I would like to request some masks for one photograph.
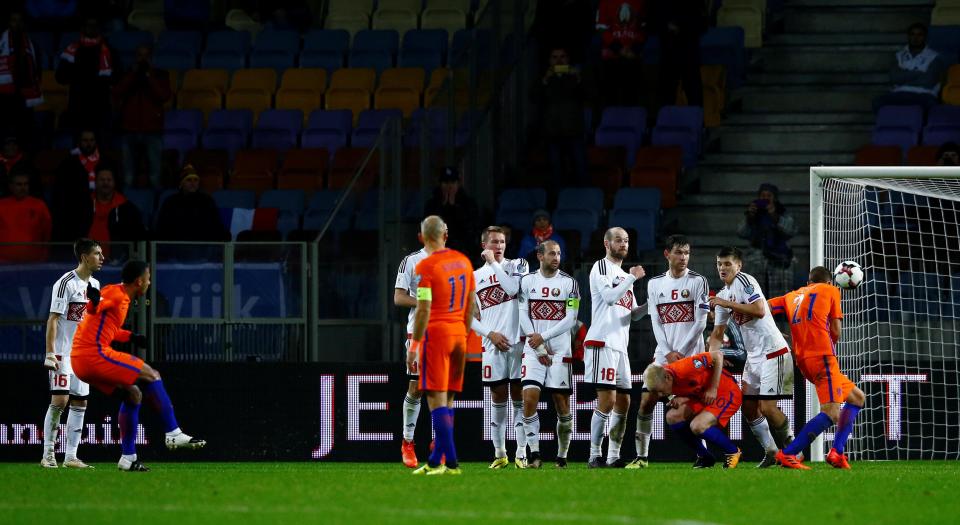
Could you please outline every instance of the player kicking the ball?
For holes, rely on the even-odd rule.
[[[515,463],[518,468],[526,468],[526,445],[523,426],[523,405],[520,372],[523,344],[519,336],[519,313],[515,301],[519,288],[520,277],[529,272],[527,262],[523,259],[508,260],[504,258],[506,239],[503,229],[496,226],[489,226],[481,236],[485,265],[473,272],[476,285],[476,315],[471,328],[483,338],[482,381],[491,391],[492,409],[491,427],[495,456],[490,469],[500,469],[509,465],[506,449],[506,435],[508,390],[513,403],[514,425],[517,445]]]
[[[121,327],[125,320],[131,300],[144,295],[150,286],[151,278],[149,266],[144,261],[132,260],[126,263],[121,271],[122,284],[108,285],[100,293],[88,289],[89,301],[86,312],[74,337],[71,358],[76,376],[109,395],[121,390],[125,399],[121,404],[118,419],[121,434],[122,454],[117,467],[124,471],[146,471],[150,470],[138,459],[135,445],[137,437],[140,404],[145,400],[159,413],[166,434],[165,443],[168,449],[188,448],[193,449],[203,447],[206,442],[183,433],[177,423],[171,403],[158,372],[136,356],[114,350],[109,346],[115,341],[132,343],[142,348],[146,347],[146,336],[133,334]]]
[[[627,464],[619,458],[619,450],[624,436],[632,386],[628,349],[630,323],[643,315],[646,307],[636,307],[633,289],[634,283],[645,276],[643,266],[630,267],[629,273],[622,270],[621,266],[628,253],[629,238],[624,228],[614,227],[606,231],[604,237],[606,257],[596,262],[590,272],[592,319],[584,344],[585,382],[593,385],[597,392],[597,406],[591,419],[591,438],[589,468],[601,468],[607,466],[622,468]],[[609,440],[607,463],[602,459],[602,445],[605,424],[609,421]]]
[[[561,255],[559,244],[550,239],[539,244],[536,251],[540,266],[537,272],[521,277],[518,302],[521,333],[526,334],[526,344],[523,348],[521,372],[524,407],[523,424],[527,446],[531,449],[527,468],[541,468],[542,462],[539,446],[540,422],[537,409],[542,388],[551,392],[557,415],[556,427],[558,446],[556,466],[564,469],[567,465],[566,457],[572,434],[572,418],[569,401],[572,390],[572,343],[571,330],[576,326],[580,295],[577,282],[569,275],[559,270]]]
[[[74,253],[80,262],[76,268],[60,277],[53,285],[49,316],[46,327],[46,354],[44,365],[47,369],[50,383],[51,401],[44,420],[44,453],[40,465],[46,468],[58,468],[54,452],[61,415],[69,402],[69,413],[67,419],[64,467],[73,468],[90,468],[76,456],[81,438],[90,385],[77,378],[72,369],[70,356],[74,335],[83,316],[87,301],[88,289],[99,289],[101,284],[91,275],[101,269],[104,261],[101,247],[97,241],[81,238],[74,243]]]
[[[403,402],[403,439],[401,449],[403,465],[415,469],[418,465],[414,442],[415,431],[420,412],[422,392],[418,389],[419,369],[419,362],[415,359],[411,364],[405,365],[408,378],[408,389]],[[417,305],[415,276],[414,271],[417,264],[428,256],[422,248],[404,257],[400,263],[395,285],[394,302],[396,306],[409,308],[407,331],[406,349],[409,350],[410,342],[413,330],[414,312]]]
[[[733,247],[727,247],[720,250],[716,258],[718,273],[725,286],[716,296],[709,299],[711,305],[716,307],[715,326],[709,338],[709,351],[717,351],[721,349],[727,323],[730,318],[740,327],[747,353],[747,360],[742,377],[744,399],[743,410],[752,432],[765,450],[765,456],[758,467],[765,468],[776,465],[776,452],[794,439],[787,416],[777,407],[777,400],[793,398],[793,361],[788,346],[770,314],[768,306],[758,283],[755,278],[741,271],[742,257],[740,250]]]
[[[691,447],[698,450],[702,448],[701,437],[721,449],[725,453],[724,468],[736,468],[742,455],[740,449],[728,438],[723,429],[741,406],[742,394],[732,375],[723,369],[723,352],[716,350],[681,359],[663,366],[655,363],[648,366],[643,375],[644,384],[649,392],[660,397],[674,395],[666,419],[672,430]]]
[[[842,316],[840,290],[830,283],[831,275],[828,269],[819,265],[810,271],[808,285],[783,296],[770,299],[771,312],[786,314],[790,322],[791,335],[797,365],[804,377],[815,386],[822,411],[807,422],[796,439],[777,454],[777,460],[783,467],[795,469],[810,469],[799,460],[798,456],[811,441],[832,425],[838,425],[833,446],[825,460],[835,468],[850,469],[849,464],[844,452],[846,442],[853,429],[854,421],[865,402],[865,394],[840,371],[834,351],[834,344],[840,340]],[[841,400],[845,403],[841,411],[840,405]]]

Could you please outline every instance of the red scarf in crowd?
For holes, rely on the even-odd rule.
[[[550,225],[545,228],[539,228],[533,227],[532,234],[536,240],[538,245],[543,242],[551,238],[553,234],[553,227],[554,226]]]
[[[112,75],[111,55],[108,47],[102,37],[98,37],[92,38],[81,36],[79,40],[69,45],[61,54],[61,59],[66,61],[71,64],[75,63],[76,53],[80,46],[86,47],[99,46],[100,48],[98,76],[108,76]]]
[[[14,72],[18,70],[17,61],[22,58],[26,63],[25,69],[27,78],[21,79],[16,79],[20,85],[20,93],[24,99],[27,107],[34,107],[43,103],[39,80],[40,76],[36,64],[36,56],[34,47],[24,31],[19,36],[21,40],[20,45],[24,52],[20,58],[15,53],[16,46],[13,41],[14,35],[7,29],[0,37],[0,94],[14,94],[16,87]]]
[[[4,167],[4,173],[10,173],[13,167],[22,160],[23,156],[23,152],[18,152],[15,156],[8,158],[0,154],[0,162]]]
[[[88,184],[91,191],[95,189],[96,168],[100,159],[99,150],[95,149],[93,153],[88,156],[84,155],[79,148],[74,148],[71,152],[72,155],[76,155],[78,159],[88,174]]]

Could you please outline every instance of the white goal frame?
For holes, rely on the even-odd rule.
[[[960,179],[960,167],[902,166],[876,167],[828,166],[812,166],[809,173],[810,217],[810,268],[827,264],[824,260],[823,203],[821,188],[824,179],[881,179],[885,178],[908,179]],[[808,419],[820,411],[820,406],[814,386],[807,381],[806,386],[806,403]],[[822,434],[811,443],[811,461],[824,461],[823,438]],[[942,195],[927,194],[931,197],[942,197]]]

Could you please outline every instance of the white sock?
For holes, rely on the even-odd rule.
[[[403,404],[403,439],[407,441],[413,441],[416,427],[420,411],[421,403],[420,399],[412,397],[408,393],[405,397]]]
[[[648,456],[649,447],[652,430],[652,414],[639,414],[637,420],[637,430],[635,436],[635,441],[638,457],[645,458]]]
[[[778,447],[780,449],[784,448],[794,440],[794,436],[792,428],[788,419],[785,419],[784,422],[780,428],[771,428],[771,432]]]
[[[753,421],[749,421],[749,425],[753,434],[754,434],[758,441],[767,452],[776,452],[778,449],[770,431],[768,424],[765,417],[762,416]]]
[[[517,447],[516,458],[526,458],[526,438],[523,426],[523,401],[513,401],[514,417],[515,436],[516,436]]]
[[[609,420],[609,436],[607,459],[609,464],[619,459],[620,455],[620,450],[625,432],[626,425],[627,421],[626,414],[622,414],[614,410],[611,412]]]
[[[609,417],[608,413],[601,412],[599,409],[595,409],[591,418],[591,433],[590,458],[602,457],[602,445],[604,434],[604,428]]]
[[[558,449],[557,458],[566,458],[570,444],[572,435],[572,417],[569,413],[564,415],[558,415],[557,425],[556,428],[558,443]]]
[[[66,428],[66,438],[65,459],[73,459],[77,457],[77,451],[82,437],[83,425],[86,407],[76,406],[70,406],[69,409]]]
[[[43,436],[45,453],[53,452],[56,443],[57,433],[63,408],[54,404],[50,404],[47,411],[44,419]]]
[[[126,460],[132,463],[136,461],[138,456],[136,455],[138,454],[133,454],[131,455],[123,455],[122,454],[121,459]]]
[[[534,412],[532,416],[523,418],[523,428],[526,439],[526,444],[529,448],[531,453],[539,453],[539,440],[540,422],[538,413]]]
[[[497,458],[506,457],[506,427],[508,415],[507,402],[499,403],[494,402],[492,405],[491,431],[493,444],[495,448],[495,454]]]
[[[179,435],[183,433],[179,426],[169,432],[166,432],[165,437],[169,438],[178,436]]]

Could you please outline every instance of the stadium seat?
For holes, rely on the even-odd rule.
[[[527,231],[531,228],[534,210],[530,209],[501,209],[496,213],[495,222],[498,225],[506,225],[511,227],[515,232],[523,232]]]
[[[222,108],[222,99],[227,90],[229,74],[225,69],[193,69],[186,72],[183,79],[183,84],[177,95],[177,103],[178,109],[197,109],[203,111],[208,118],[212,111]]]
[[[232,84],[226,96],[226,109],[248,109],[253,111],[255,122],[260,112],[271,109],[273,96],[276,86],[276,72],[272,69],[261,68],[238,70],[234,75]]]
[[[329,110],[336,109],[348,109],[352,111],[355,120],[359,118],[360,111],[370,108],[370,99],[373,92],[376,78],[376,71],[369,68],[361,69],[341,69],[334,72],[330,86],[325,97],[325,108]]]
[[[960,25],[960,6],[956,5],[934,5],[931,15],[930,22],[932,26],[951,26]]]
[[[178,163],[184,158],[187,152],[197,147],[203,124],[203,113],[198,110],[170,110],[165,113],[163,137],[163,148],[176,150],[178,154]]]
[[[470,52],[475,49],[478,67],[482,70],[489,69],[490,65],[490,59],[494,50],[493,33],[487,29],[460,29],[452,33],[452,38],[449,51],[448,64],[452,67],[470,67]]]
[[[257,148],[277,150],[283,152],[296,147],[298,143],[298,139],[303,122],[303,114],[298,110],[267,110],[262,113],[252,134],[252,147]]]
[[[356,12],[364,13],[369,15],[374,9],[375,0],[329,0],[327,3],[329,13]]]
[[[474,0],[426,0],[425,3],[426,7],[453,9],[461,10],[465,13],[469,13],[475,10],[475,7],[479,4]]]
[[[229,154],[226,150],[214,149],[199,149],[188,152],[183,164],[191,164],[196,170],[201,179],[201,187],[205,192],[210,193],[222,189],[230,166],[230,158]]]
[[[409,10],[415,13],[419,13],[423,6],[423,0],[377,0],[377,9],[404,9]]]
[[[220,149],[226,151],[231,161],[235,156],[237,151],[246,147],[249,135],[253,125],[253,115],[251,110],[218,110],[211,113],[209,117],[208,125],[202,136],[202,146],[207,149]]]
[[[704,118],[704,126],[709,128],[720,126],[722,118],[722,112],[725,107],[726,95],[726,85],[727,77],[724,64],[701,65],[700,69],[701,75]],[[678,87],[677,105],[683,106],[688,105],[687,95],[681,81]]]
[[[948,64],[956,64],[960,55],[960,26],[955,25],[949,26],[941,26],[933,25],[928,27],[927,44],[930,48],[936,50],[945,59]]]
[[[936,146],[925,146],[920,145],[912,147],[908,150],[906,164],[912,166],[933,166],[937,165],[937,153],[939,148]]]
[[[156,194],[153,188],[125,188],[123,192],[124,197],[129,201],[133,203],[140,212],[142,221],[144,225],[149,225],[153,224],[154,206]]]
[[[413,111],[420,107],[420,99],[424,89],[425,81],[425,74],[422,68],[395,68],[384,71],[381,76],[379,85],[374,96],[374,109],[397,108],[402,110],[404,117],[410,117]]]
[[[657,217],[657,212],[652,210],[622,209],[614,209],[610,214],[608,226],[628,228],[635,231],[636,236],[631,235],[630,242],[630,247],[634,254],[643,251],[656,249],[656,241],[655,237]]]
[[[923,131],[923,144],[939,146],[945,142],[960,142],[960,107],[948,105],[938,105],[931,108],[928,113],[927,124]]]
[[[357,172],[368,153],[367,148],[349,148],[339,148],[334,154],[328,181],[328,188],[333,189],[346,188]],[[352,191],[365,191],[375,184],[379,176],[379,153],[375,151],[363,171]]]
[[[551,217],[551,222],[555,230],[574,230],[579,233],[580,243],[576,247],[579,251],[587,248],[592,232],[599,228],[600,224],[600,215],[595,211],[584,209],[556,209]],[[567,239],[568,251],[571,251],[574,247],[570,245],[569,239]]]
[[[300,35],[296,31],[288,30],[265,31],[258,36],[253,50],[250,56],[250,67],[272,68],[279,73],[288,68],[294,67],[300,46]]]
[[[131,27],[149,32],[154,35],[158,35],[166,29],[166,23],[162,12],[141,10],[133,9],[127,17],[127,24]]]
[[[873,130],[872,141],[873,145],[896,145],[905,151],[910,147],[917,144],[919,134],[923,124],[923,108],[919,106],[885,106],[878,109],[876,120],[876,124]]]
[[[219,31],[208,34],[206,48],[201,58],[201,64],[203,68],[217,68],[229,70],[241,69],[246,67],[246,57],[249,50],[251,39],[251,33],[244,31]]]
[[[239,208],[254,209],[256,206],[256,193],[252,191],[242,190],[220,190],[212,193],[212,197],[219,208]]]
[[[321,190],[316,192],[310,200],[308,207],[303,219],[303,228],[321,231],[340,199],[344,200],[330,227],[333,232],[338,233],[348,230],[351,226],[352,218],[355,206],[355,199],[341,190]]]
[[[352,10],[354,11],[331,12],[327,15],[324,24],[325,29],[339,29],[347,31],[351,36],[360,30],[370,29],[370,22],[369,15],[359,10]]]
[[[762,47],[763,23],[763,16],[761,12],[758,8],[751,6],[735,6],[729,7],[725,5],[718,10],[717,19],[717,27],[737,26],[743,28],[745,37],[745,48],[757,48]]]
[[[401,110],[397,109],[385,109],[383,110],[365,110],[361,112],[357,125],[353,131],[351,139],[351,146],[358,147],[368,148],[373,146],[384,124],[391,118],[402,118],[403,114]]]
[[[714,64],[720,64],[725,67],[727,76],[726,84],[731,90],[740,87],[744,79],[746,66],[745,35],[742,27],[715,27],[709,29],[701,38],[700,44],[701,52],[701,63],[705,65]]]
[[[427,7],[421,14],[421,29],[446,29],[450,35],[457,31],[466,27],[467,20],[466,13],[458,9],[444,8],[435,8]]]
[[[446,95],[443,91],[448,79],[453,82],[453,76],[450,69],[446,68],[436,68],[430,73],[430,77],[424,93],[424,107],[430,107],[434,105],[442,106],[447,104],[446,97],[438,98],[442,93]]]
[[[379,192],[377,188],[371,188],[363,193],[360,197],[358,206],[354,214],[353,226],[355,230],[369,232],[379,230],[379,212],[380,208],[379,197]]]
[[[44,103],[37,108],[40,111],[49,111],[54,113],[58,119],[61,114],[67,109],[69,94],[67,87],[58,83],[55,77],[55,71],[51,70],[43,70],[41,74],[41,88],[44,98]]]
[[[313,30],[307,33],[304,38],[304,48],[300,55],[300,66],[307,68],[322,68],[328,71],[336,70],[343,66],[345,56],[350,46],[350,32],[340,29],[327,29],[323,30]]]
[[[657,146],[670,146],[679,145],[684,149],[684,166],[695,166],[702,147],[703,121],[703,111],[701,107],[664,106],[658,114],[657,121],[653,131],[651,143]]]
[[[147,45],[153,47],[154,43],[154,35],[147,31],[120,31],[112,33],[107,37],[107,41],[121,69],[129,69],[134,65],[137,47],[141,45]]]
[[[659,189],[653,188],[622,188],[616,194],[614,201],[614,210],[659,210],[661,199]]]
[[[527,210],[532,212],[537,209],[542,209],[546,207],[546,201],[547,197],[545,189],[539,188],[528,188],[524,189],[516,188],[503,190],[498,199],[498,210]]]
[[[299,189],[304,191],[309,195],[323,187],[324,177],[330,157],[329,152],[324,149],[314,149],[294,149],[287,152],[277,179],[277,189]]]
[[[394,57],[399,45],[399,37],[397,32],[393,30],[365,30],[359,32],[355,35],[348,62],[351,68],[374,68],[378,73],[393,66]]]
[[[591,146],[587,151],[588,171],[592,185],[601,189],[605,195],[604,200],[606,207],[612,205],[614,195],[622,185],[626,154],[626,150],[622,147],[613,147]]]
[[[945,104],[956,105],[960,105],[960,65],[955,64],[949,67],[947,73],[947,81],[942,90],[942,99]]]
[[[604,196],[601,189],[592,187],[575,187],[573,188],[564,188],[559,191],[557,201],[556,210],[585,210],[595,212],[599,215],[603,214],[604,204]]]
[[[258,207],[265,208],[275,208],[282,211],[288,211],[302,214],[306,207],[306,198],[303,191],[296,189],[287,189],[283,190],[271,190],[262,194],[258,203]]]
[[[228,188],[250,190],[259,194],[274,188],[274,177],[277,169],[279,156],[278,152],[271,150],[255,149],[251,150],[242,150],[237,153],[232,174],[228,183]]]
[[[428,143],[431,148],[441,147],[447,144],[447,131],[448,121],[446,108],[440,107],[426,109],[415,109],[411,114],[409,123],[405,130],[404,145],[408,147],[420,146],[423,140],[424,126],[427,126]]]
[[[392,30],[401,33],[417,29],[418,25],[418,21],[417,12],[408,9],[386,8],[382,8],[374,12],[372,18],[372,28],[378,30]]]
[[[647,116],[646,109],[642,107],[606,107],[595,135],[595,143],[599,146],[623,146],[627,152],[627,162],[632,165],[636,151],[644,141]]]
[[[854,164],[860,166],[898,166],[902,163],[903,152],[900,145],[865,145],[858,150],[855,156]]]
[[[662,208],[672,208],[676,205],[677,189],[677,182],[682,169],[683,155],[683,149],[677,146],[652,146],[639,149],[630,176],[630,187],[650,187],[659,188],[662,200],[660,204]]]
[[[404,35],[398,62],[399,67],[423,67],[427,72],[443,66],[447,51],[448,35],[445,30],[438,29],[434,30],[408,30]]]
[[[302,135],[301,145],[305,148],[326,148],[332,157],[338,149],[347,145],[351,133],[353,118],[351,111],[347,110],[334,110],[328,111],[318,110],[311,113],[308,118],[307,126]]]

